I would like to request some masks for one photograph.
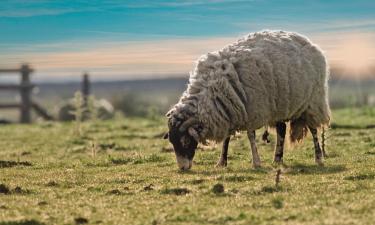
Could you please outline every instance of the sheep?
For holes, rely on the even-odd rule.
[[[309,129],[313,137],[315,153],[315,160],[318,165],[323,165],[323,158],[322,151],[319,145],[317,129],[329,125],[330,117],[330,110],[328,102],[328,68],[326,59],[319,47],[312,43],[305,37],[297,33],[281,31],[271,31],[267,30],[250,34],[229,45],[218,51],[209,53],[200,57],[196,64],[195,69],[191,72],[187,89],[183,93],[179,101],[167,114],[169,131],[165,136],[173,145],[179,169],[190,169],[192,165],[192,160],[199,142],[204,143],[207,139],[219,142],[224,140],[222,155],[218,163],[219,166],[226,166],[226,158],[230,137],[237,131],[246,130],[251,146],[251,151],[253,158],[253,167],[260,167],[261,163],[255,141],[255,130],[265,126],[276,127],[277,137],[274,158],[275,163],[283,163],[283,152],[286,129],[286,122],[290,122],[290,138],[292,142],[302,140]]]

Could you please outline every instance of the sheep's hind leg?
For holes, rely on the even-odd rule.
[[[315,128],[309,127],[309,129],[312,135],[314,144],[315,152],[315,161],[318,165],[322,166],[324,165],[323,160],[323,154],[319,144],[318,135],[317,129]]]
[[[260,157],[259,156],[257,151],[255,134],[255,130],[248,130],[247,133],[250,143],[251,147],[253,167],[256,168],[260,167],[261,165]]]
[[[283,157],[284,145],[286,130],[286,124],[283,122],[278,122],[276,125],[277,136],[277,140],[276,145],[274,157],[274,163],[282,163],[283,161]]]
[[[226,167],[227,165],[227,157],[229,144],[230,138],[230,136],[229,136],[224,140],[222,148],[221,156],[219,160],[216,165],[216,167]]]

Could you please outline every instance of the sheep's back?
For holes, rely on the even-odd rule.
[[[284,32],[276,33],[263,32],[253,34],[246,39],[242,39],[237,44],[227,47],[233,52],[236,59],[235,67],[239,77],[247,96],[247,101],[246,108],[248,115],[248,127],[256,129],[268,124],[274,124],[279,121],[284,121],[297,118],[311,105],[313,99],[320,99],[324,101],[326,93],[324,90],[326,83],[326,64],[324,56],[318,48],[305,38],[297,34]]]

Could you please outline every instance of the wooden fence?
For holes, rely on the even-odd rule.
[[[7,90],[14,90],[19,91],[20,95],[20,103],[4,103],[0,104],[0,109],[11,108],[15,108],[20,110],[20,123],[31,123],[31,110],[34,109],[36,113],[42,117],[47,120],[53,120],[53,117],[49,115],[47,111],[42,107],[36,103],[32,101],[32,91],[35,86],[30,82],[30,76],[33,70],[29,65],[25,64],[19,68],[13,69],[0,69],[0,75],[4,74],[16,74],[21,75],[20,84],[0,84],[0,91]]]

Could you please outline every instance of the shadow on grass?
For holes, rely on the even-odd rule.
[[[250,168],[231,168],[230,166],[223,168],[215,168],[214,164],[212,164],[212,168],[208,169],[210,170],[205,170],[201,168],[194,169],[190,170],[177,170],[177,173],[183,174],[198,175],[206,176],[219,175],[223,175],[228,174],[228,179],[230,179],[226,181],[243,181],[247,180],[256,179],[247,175],[254,174],[266,174],[273,170],[273,169],[269,167],[255,168],[255,169],[250,166],[248,167]],[[243,177],[242,175],[238,174],[243,174]]]
[[[26,161],[22,162],[21,160],[21,162],[13,161],[8,161],[0,160],[0,168],[5,168],[19,166],[32,166],[32,164],[31,163]]]
[[[166,188],[160,191],[161,194],[166,194],[181,195],[185,195],[191,192],[190,191],[190,190],[186,188],[182,188],[179,187],[175,188]]]
[[[235,175],[224,176],[220,176],[215,180],[218,180],[230,182],[244,182],[254,180],[255,178],[251,176],[247,176],[234,174]]]
[[[346,167],[343,165],[329,165],[323,166],[313,165],[295,164],[290,166],[289,167],[286,173],[291,174],[329,174],[338,173],[342,172],[346,170]]]
[[[139,134],[120,134],[118,135],[113,135],[108,138],[115,139],[131,139],[129,140],[136,139],[151,139],[153,138],[145,135]]]
[[[29,220],[13,221],[8,221],[0,222],[0,225],[43,225],[45,224],[36,220],[32,219],[33,220]]]
[[[109,157],[109,162],[113,164],[114,165],[125,165],[130,163],[133,164],[155,163],[157,163],[165,162],[166,160],[165,158],[160,156],[156,154],[152,154],[150,155],[145,156],[127,157],[123,157],[119,158]]]
[[[348,176],[344,177],[344,180],[354,181],[363,180],[374,180],[375,178],[375,174],[357,174],[359,175]]]

